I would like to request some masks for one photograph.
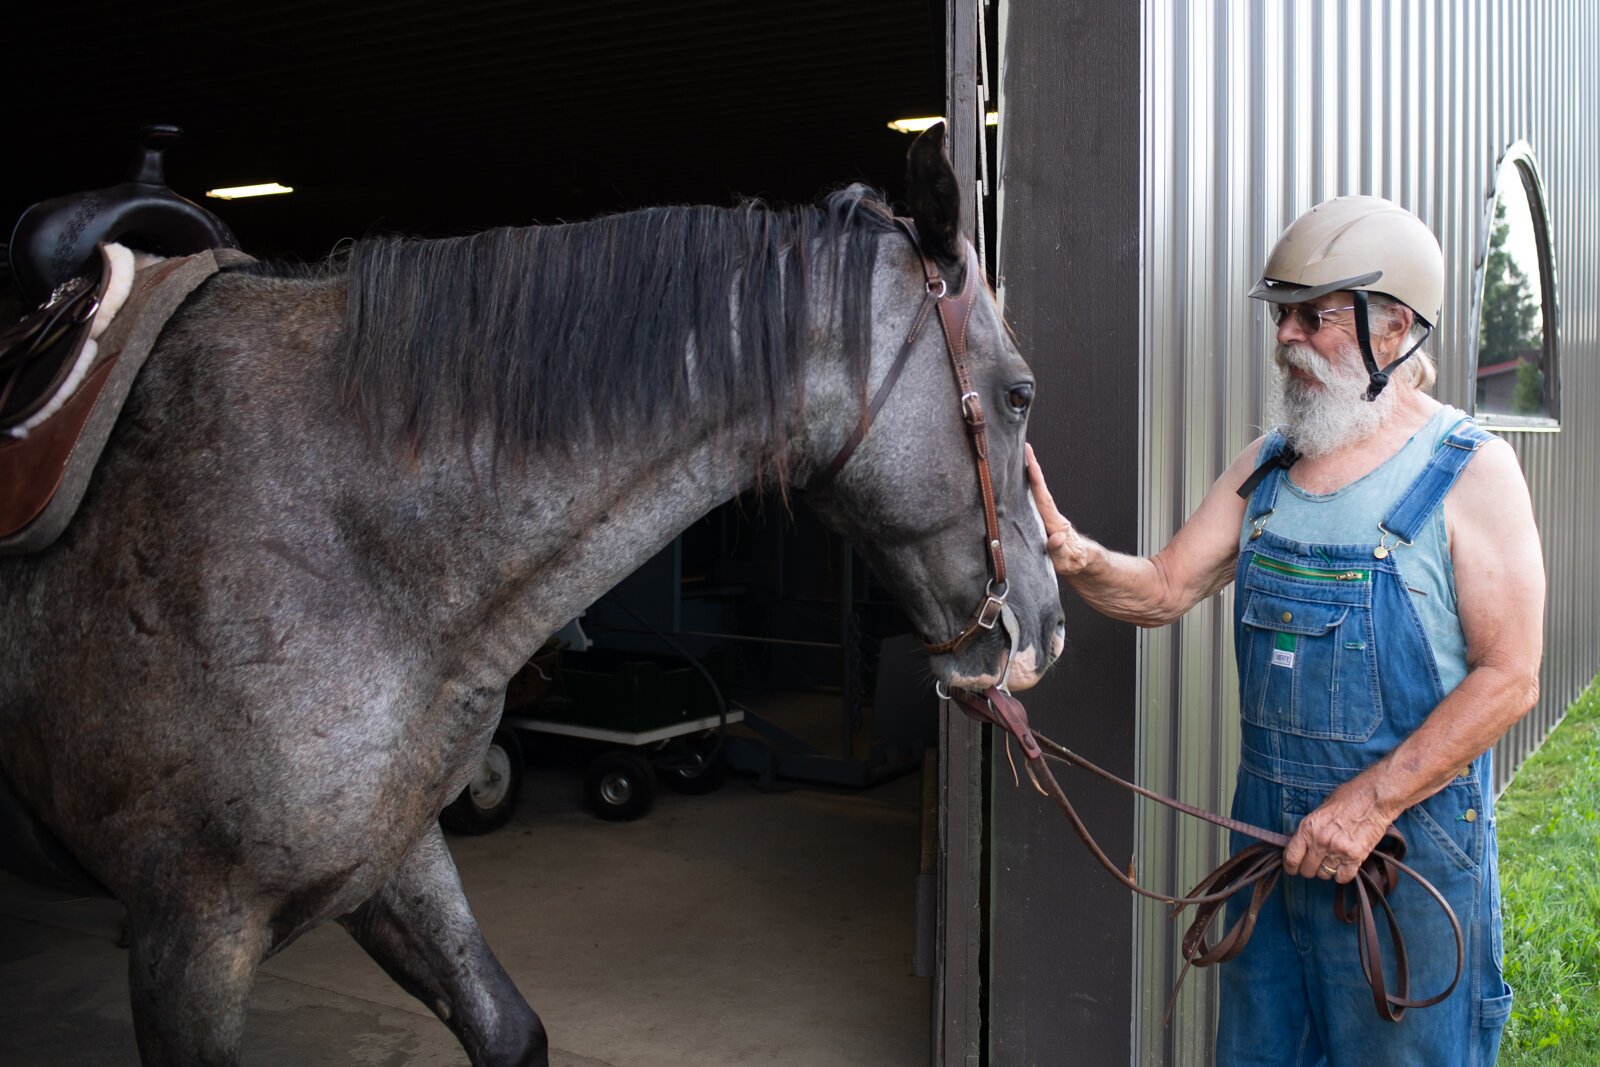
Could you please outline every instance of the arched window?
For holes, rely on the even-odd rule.
[[[1552,247],[1542,188],[1530,147],[1520,140],[1505,151],[1497,168],[1494,195],[1487,221],[1488,233],[1485,257],[1479,265],[1473,386],[1474,413],[1481,422],[1502,429],[1548,430],[1559,427],[1560,391],[1557,309]]]

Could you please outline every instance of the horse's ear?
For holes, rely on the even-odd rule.
[[[943,150],[945,124],[938,123],[921,133],[912,144],[907,157],[907,196],[912,218],[916,225],[925,252],[945,264],[962,263],[960,225],[960,190],[953,170]]]

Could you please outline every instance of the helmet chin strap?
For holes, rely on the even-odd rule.
[[[1368,319],[1368,295],[1364,290],[1352,290],[1355,308],[1355,323],[1359,347],[1369,376],[1369,385],[1362,397],[1369,402],[1375,401],[1387,385],[1393,371],[1413,355],[1431,334],[1432,326],[1427,324],[1423,336],[1402,355],[1380,370],[1373,352]]]

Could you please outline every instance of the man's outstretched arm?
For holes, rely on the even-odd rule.
[[[1167,545],[1152,557],[1138,557],[1112,551],[1084,536],[1058,510],[1030,446],[1027,452],[1028,469],[1035,498],[1045,525],[1048,549],[1056,570],[1088,604],[1107,616],[1149,628],[1175,621],[1197,603],[1229,584],[1238,555],[1238,537],[1245,514],[1245,503],[1235,492],[1252,470],[1261,444],[1260,438],[1245,449],[1212,486],[1204,500]]]

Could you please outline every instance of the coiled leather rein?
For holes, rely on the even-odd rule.
[[[1128,782],[1030,728],[1022,705],[1007,691],[992,687],[983,694],[955,688],[950,695],[966,714],[979,721],[999,726],[1022,746],[1029,775],[1037,788],[1057,804],[1096,860],[1116,879],[1136,894],[1168,904],[1174,919],[1191,906],[1196,910],[1182,941],[1185,964],[1167,1006],[1168,1019],[1189,967],[1205,967],[1232,959],[1246,947],[1261,909],[1282,876],[1283,850],[1290,837],[1201,809]],[[1333,906],[1338,921],[1355,926],[1360,964],[1379,1016],[1390,1021],[1399,1021],[1407,1009],[1428,1007],[1446,999],[1459,983],[1464,961],[1464,944],[1460,923],[1448,902],[1434,885],[1403,861],[1407,841],[1397,829],[1392,828],[1363,862],[1353,882],[1336,885]],[[1146,889],[1114,863],[1094,839],[1048,765],[1048,759],[1075,766],[1176,811],[1256,839],[1253,843],[1232,856],[1183,895],[1168,895]],[[1456,946],[1455,974],[1443,991],[1424,998],[1411,998],[1409,969],[1402,929],[1386,897],[1397,887],[1401,873],[1409,877],[1437,903],[1450,923]],[[1248,906],[1214,943],[1207,940],[1207,931],[1229,897],[1248,888],[1252,891]],[[1377,917],[1381,909],[1395,954],[1396,990],[1387,989]]]

